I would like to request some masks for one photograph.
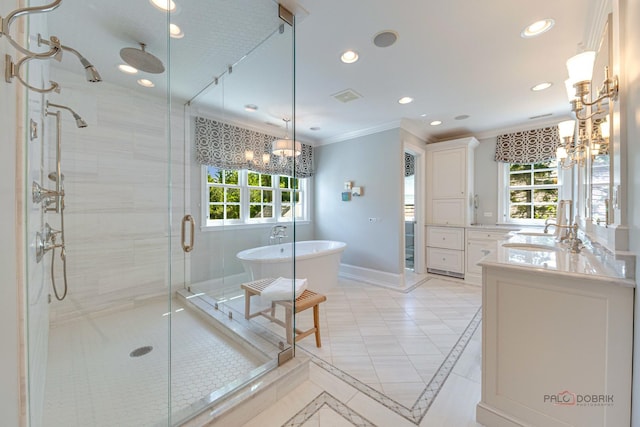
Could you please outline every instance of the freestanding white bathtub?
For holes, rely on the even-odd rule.
[[[341,255],[346,247],[346,243],[337,241],[328,241],[319,240],[315,241],[303,241],[295,242],[295,279],[307,278],[307,288],[317,292],[323,293],[337,285],[338,273]],[[241,261],[251,280],[273,277],[292,277],[294,269],[292,261],[292,243],[279,244],[248,249],[240,252],[236,255]]]

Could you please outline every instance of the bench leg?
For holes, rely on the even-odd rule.
[[[320,330],[319,325],[319,304],[316,304],[313,308],[313,315],[315,332],[316,344],[316,345],[319,349],[321,346]]]
[[[245,289],[245,319],[250,319],[250,298],[251,296],[248,290]]]

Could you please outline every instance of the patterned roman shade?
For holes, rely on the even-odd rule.
[[[495,156],[495,160],[500,162],[526,164],[548,161],[554,159],[556,155],[556,150],[560,142],[557,126],[543,128],[500,135],[498,135]]]
[[[271,143],[279,137],[196,116],[195,121],[196,159],[201,164],[231,170],[248,169],[256,172],[292,176],[303,178],[313,176],[313,147],[307,144],[302,144],[302,153],[295,158],[284,158],[271,154]],[[268,155],[268,162],[264,162],[264,155]]]

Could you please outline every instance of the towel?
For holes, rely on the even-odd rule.
[[[304,291],[307,287],[307,278],[299,279],[294,279],[279,277],[263,290],[262,290],[260,298],[262,305],[270,305],[272,301],[291,299],[292,290],[295,285],[295,298],[298,298]]]

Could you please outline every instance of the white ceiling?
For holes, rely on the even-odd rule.
[[[565,60],[583,48],[596,48],[608,1],[604,0],[396,0],[292,0],[285,3],[296,12],[296,138],[322,144],[401,125],[429,141],[467,135],[486,136],[508,130],[531,128],[557,122],[570,115],[563,81],[567,78]],[[47,15],[50,34],[58,36],[63,43],[78,50],[97,66],[104,80],[164,97],[169,77],[174,104],[194,98],[194,108],[260,128],[268,122],[282,127],[281,117],[291,115],[291,30],[278,34],[277,4],[272,0],[175,0],[179,9],[168,17],[183,28],[186,37],[171,41],[169,55],[166,32],[167,16],[143,0],[133,1],[63,0],[61,7]],[[138,41],[147,43],[147,51],[159,57],[171,71],[162,75],[140,75],[156,81],[156,88],[144,89],[135,84],[135,78],[117,71],[121,47],[137,47]],[[554,18],[555,27],[535,39],[522,39],[519,34],[524,27],[540,18]],[[371,41],[380,30],[392,30],[400,34],[396,45],[378,49]],[[347,88],[355,91],[363,97],[346,104],[330,96]],[[359,52],[360,60],[352,65],[339,62],[339,55],[348,48]],[[80,65],[68,52],[59,66],[80,72]],[[547,91],[533,92],[529,88],[545,80],[554,83]],[[405,105],[396,103],[401,96],[412,96],[415,102]],[[244,104],[258,104],[258,112],[245,113]],[[220,83],[203,91],[215,76],[222,76]],[[442,119],[443,124],[434,128],[429,122]],[[228,64],[236,64],[231,74],[226,73]],[[469,115],[467,120],[453,120],[458,115]],[[281,131],[270,127],[272,133]]]

